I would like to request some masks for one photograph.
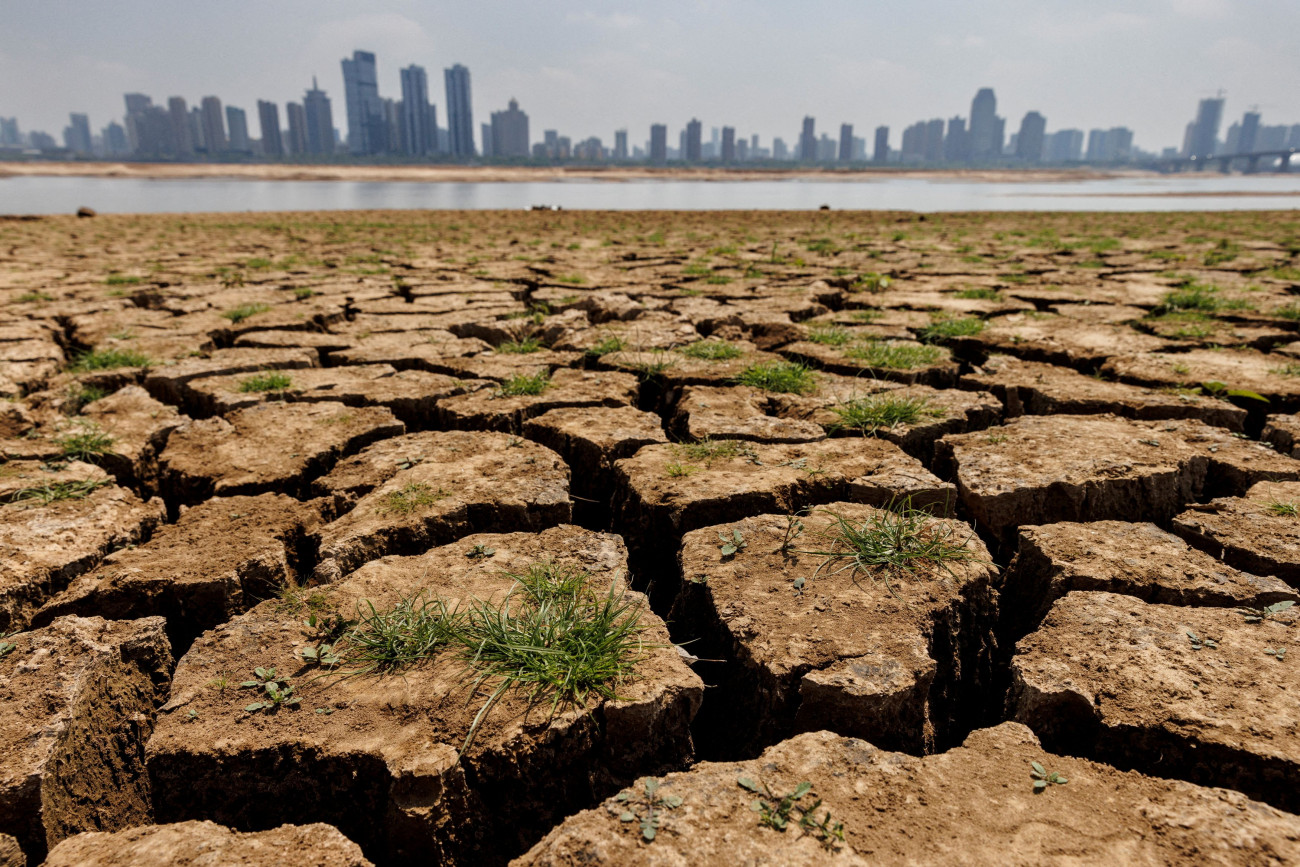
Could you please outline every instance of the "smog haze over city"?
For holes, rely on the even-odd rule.
[[[1127,127],[1146,152],[1181,146],[1199,100],[1224,92],[1223,127],[1256,107],[1264,125],[1300,122],[1294,82],[1300,73],[1300,5],[1279,0],[1149,0],[1145,2],[914,2],[669,2],[652,4],[580,1],[556,6],[515,2],[234,2],[206,5],[128,2],[94,5],[55,1],[8,6],[0,39],[0,116],[17,118],[23,130],[44,130],[57,140],[71,112],[87,113],[93,131],[124,118],[123,94],[142,92],[161,105],[177,94],[194,107],[209,93],[245,110],[255,139],[257,100],[282,103],[301,98],[315,77],[334,103],[333,118],[343,140],[348,136],[340,60],[359,50],[375,53],[379,96],[401,99],[400,69],[416,63],[429,71],[429,99],[446,124],[442,70],[459,62],[472,71],[476,146],[481,122],[516,98],[531,118],[533,142],[551,128],[576,142],[594,135],[610,146],[616,129],[627,129],[631,148],[646,144],[651,123],[666,123],[670,149],[690,118],[700,118],[707,143],[711,127],[733,126],[739,138],[779,136],[796,148],[803,116],[817,118],[817,132],[837,136],[841,123],[852,123],[870,151],[872,130],[889,125],[895,150],[901,130],[919,120],[967,115],[978,87],[993,87],[1009,138],[1029,110],[1045,115],[1048,136],[1055,130]]]

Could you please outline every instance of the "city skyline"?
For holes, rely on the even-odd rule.
[[[407,2],[375,2],[360,13],[348,3],[287,1],[272,8],[238,1],[213,9],[174,10],[127,1],[106,12],[68,15],[69,3],[55,1],[9,11],[0,43],[0,113],[57,136],[71,112],[86,113],[97,128],[119,113],[121,92],[216,94],[250,112],[260,98],[281,104],[300,97],[302,80],[313,73],[337,101],[345,92],[338,60],[362,45],[382,58],[376,86],[383,94],[400,94],[400,70],[413,63],[434,71],[460,63],[475,71],[475,102],[483,119],[515,97],[544,127],[568,130],[574,141],[628,127],[636,143],[654,119],[678,130],[690,119],[793,139],[801,115],[854,124],[860,135],[882,124],[900,131],[921,116],[948,117],[967,113],[970,85],[983,82],[1000,89],[1009,124],[1037,109],[1054,129],[1129,127],[1148,151],[1181,144],[1187,105],[1226,89],[1233,118],[1258,103],[1267,118],[1300,115],[1287,82],[1300,64],[1286,36],[1300,26],[1300,8],[1264,0],[1247,10],[1218,0],[1166,0],[1130,3],[1102,2],[1082,11],[1060,3],[969,4],[921,2],[885,16],[868,4],[812,2],[796,12],[766,3],[664,3],[651,15],[634,3],[576,1],[558,15],[521,5],[447,3],[431,9]]]

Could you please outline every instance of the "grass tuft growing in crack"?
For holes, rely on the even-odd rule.
[[[433,504],[439,500],[449,496],[449,492],[441,488],[435,490],[427,484],[419,482],[412,482],[398,490],[389,492],[384,498],[380,508],[381,512],[407,515]]]
[[[938,363],[944,358],[944,352],[939,347],[889,341],[869,341],[843,350],[845,356],[863,363],[869,367],[889,369],[914,369]]]
[[[269,311],[271,309],[269,305],[261,303],[249,303],[221,313],[221,316],[228,319],[233,324],[238,324],[248,319],[253,316]]]
[[[45,505],[66,500],[84,499],[101,487],[108,486],[111,482],[104,480],[84,480],[80,481],[56,482],[19,490],[11,496],[11,501],[22,504],[27,507]]]
[[[816,389],[816,375],[813,370],[804,365],[786,361],[770,361],[756,364],[749,367],[736,377],[735,383],[777,393],[806,394]]]
[[[855,582],[860,575],[883,580],[889,593],[899,599],[891,579],[913,574],[923,568],[938,568],[953,576],[952,563],[978,561],[978,553],[968,545],[973,535],[969,531],[963,535],[958,524],[937,520],[927,512],[912,508],[909,501],[874,513],[859,523],[833,511],[821,510],[832,518],[832,527],[818,535],[826,544],[822,548],[797,552],[824,558],[817,570],[829,569],[832,575],[848,571]]]
[[[745,352],[742,348],[722,340],[707,339],[678,348],[677,352],[692,359],[714,361],[731,360],[742,356]]]
[[[268,371],[250,376],[239,381],[238,388],[239,393],[262,393],[276,391],[282,391],[291,387],[293,379],[287,374],[276,371]]]
[[[495,348],[496,352],[504,354],[530,354],[542,350],[544,347],[540,339],[536,337],[527,337],[525,338],[508,341],[501,344]]]
[[[85,352],[75,356],[68,372],[79,373],[114,369],[126,367],[148,367],[153,363],[148,356],[140,352],[110,348]]]
[[[92,422],[82,419],[76,430],[56,438],[55,444],[61,449],[62,457],[96,464],[103,460],[104,456],[113,454],[114,438]]]
[[[344,655],[347,665],[356,667],[351,674],[385,674],[399,672],[431,658],[452,643],[457,635],[463,616],[449,609],[443,600],[429,597],[423,590],[400,599],[392,608],[380,613],[368,599],[365,604],[368,610],[358,610],[357,622],[346,634],[346,648]],[[338,653],[339,642],[333,646]]]
[[[856,430],[867,436],[875,435],[876,431],[915,423],[923,418],[942,418],[945,414],[944,409],[931,405],[928,397],[895,396],[888,393],[880,393],[847,401],[830,408],[838,417],[838,421],[829,426],[829,431]]]
[[[550,384],[550,374],[545,370],[540,370],[533,374],[517,374],[510,377],[501,384],[495,393],[495,397],[532,396],[541,395]]]

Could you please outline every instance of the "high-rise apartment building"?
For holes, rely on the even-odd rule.
[[[186,157],[193,156],[195,149],[195,144],[190,122],[190,112],[186,101],[183,97],[173,96],[168,99],[168,111],[170,124],[177,154]]]
[[[1222,97],[1200,100],[1196,117],[1189,129],[1188,140],[1185,144],[1185,156],[1202,158],[1214,155],[1221,123],[1224,101]]]
[[[925,134],[923,155],[926,162],[932,164],[942,162],[944,158],[945,130],[945,123],[943,119],[938,118],[927,121]]]
[[[129,147],[124,127],[112,120],[102,131],[103,147],[106,156],[123,156],[129,153]],[[0,135],[0,144],[4,136]],[[0,121],[0,126],[4,125]]]
[[[19,126],[17,118],[6,118],[0,117],[0,147],[6,147],[15,148],[21,146],[21,138]]]
[[[981,88],[972,101],[969,129],[970,159],[975,162],[985,162],[999,158],[1002,154],[1004,133],[1004,120],[996,115],[996,98],[992,88]]]
[[[348,148],[351,155],[362,156],[384,153],[387,149],[387,123],[382,102],[378,94],[376,57],[372,52],[355,50],[351,59],[346,58],[341,61],[345,91],[345,100],[348,128]]]
[[[519,109],[517,100],[512,98],[509,102],[507,110],[491,113],[492,155],[499,157],[528,157],[530,149],[529,122],[527,113]]]
[[[1017,136],[1016,157],[1023,161],[1030,162],[1040,162],[1043,155],[1046,123],[1045,118],[1038,111],[1029,111],[1023,119]]]
[[[265,157],[278,158],[284,156],[284,150],[277,103],[259,99],[257,106],[261,136],[261,152]]]
[[[838,162],[850,162],[853,158],[853,124],[842,124],[841,126],[838,150]]]
[[[252,147],[248,130],[246,113],[243,109],[230,106],[225,108],[229,143],[229,151],[239,153],[251,153]]]
[[[807,115],[803,120],[799,143],[798,157],[800,161],[809,162],[815,161],[817,156],[817,140],[815,134],[815,119]]]
[[[649,157],[651,162],[661,164],[667,162],[667,126],[663,124],[653,124],[650,128]]]
[[[888,162],[889,158],[889,126],[878,126],[875,131],[874,138],[873,163],[884,164]]]
[[[203,135],[207,153],[211,155],[225,152],[229,149],[225,126],[225,121],[222,104],[219,98],[215,96],[207,96],[202,99],[200,108],[202,113]]]
[[[727,163],[735,162],[737,158],[736,149],[736,139],[734,127],[726,126],[721,129],[720,154],[720,158],[722,162]]]
[[[629,156],[627,141],[627,130],[623,129],[615,131],[615,142],[613,154],[613,159],[618,160],[627,160]]]
[[[969,138],[965,119],[959,116],[954,116],[947,122],[947,130],[944,140],[944,148],[943,157],[946,162],[952,163],[965,162],[969,160],[970,147]]]
[[[1058,131],[1047,137],[1044,152],[1044,158],[1050,163],[1062,163],[1079,161],[1082,157],[1082,150],[1084,135],[1082,131],[1077,129],[1067,129]]]
[[[88,116],[83,113],[71,113],[69,126],[63,131],[64,142],[67,149],[78,155],[90,155],[92,151],[92,139]]]
[[[686,124],[685,130],[684,151],[683,158],[689,162],[698,162],[702,159],[701,146],[702,123],[694,118]]]
[[[286,114],[288,125],[287,154],[297,156],[301,156],[311,152],[308,141],[308,125],[303,104],[288,102],[286,106]]]
[[[444,71],[450,152],[453,157],[460,159],[468,159],[474,156],[472,107],[470,71],[461,64],[456,64]]]
[[[1237,144],[1236,152],[1245,153],[1254,152],[1257,148],[1261,117],[1260,113],[1256,111],[1249,111],[1244,114]]]
[[[329,156],[335,154],[335,136],[332,118],[331,103],[324,91],[318,88],[315,76],[313,76],[313,87],[306,92],[303,102],[306,140],[306,153]]]
[[[790,159],[790,154],[788,146],[782,138],[774,136],[772,148],[772,158],[777,161],[785,161]]]
[[[419,157],[433,154],[436,150],[436,115],[434,107],[429,101],[427,75],[423,67],[412,65],[400,71],[402,95],[401,106],[401,121],[403,149],[406,154]]]

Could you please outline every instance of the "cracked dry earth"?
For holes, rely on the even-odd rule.
[[[0,865],[323,864],[1300,864],[1300,238],[1295,214],[377,213],[0,219]],[[520,685],[486,663],[489,630],[544,616],[571,585],[577,619],[628,639],[577,687]],[[527,644],[533,666],[552,664],[567,620]],[[382,630],[392,657],[367,656]]]

